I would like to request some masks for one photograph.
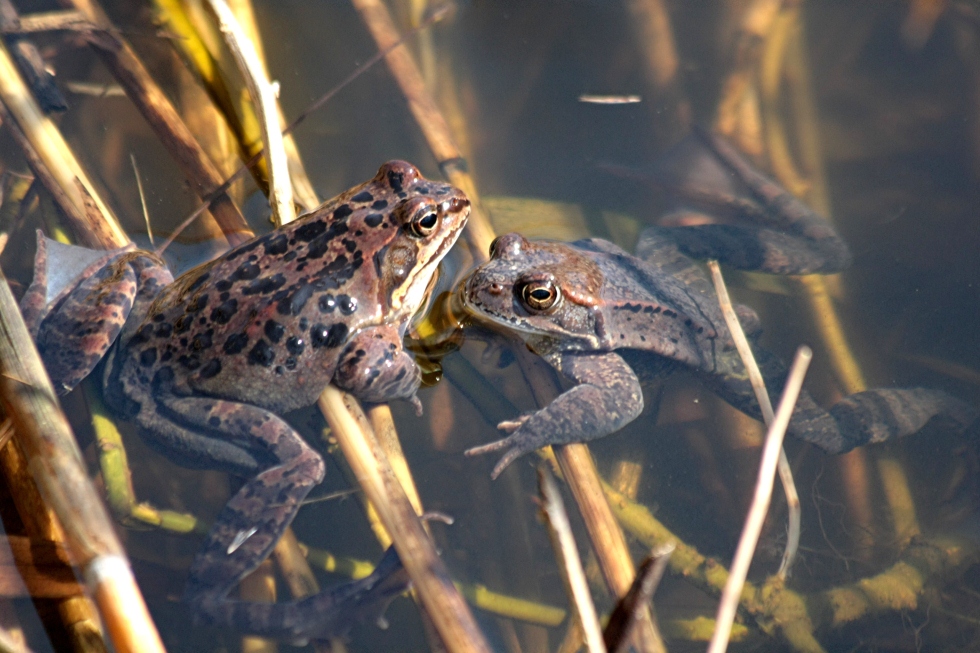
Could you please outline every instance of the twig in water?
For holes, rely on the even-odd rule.
[[[716,627],[708,648],[708,653],[725,653],[729,637],[743,587],[771,499],[776,466],[781,452],[782,441],[792,415],[813,352],[805,345],[798,349],[789,373],[777,413],[767,433],[754,496],[722,595],[716,618]]]
[[[732,306],[718,262],[711,260],[708,265],[722,312],[739,354],[747,371],[766,425],[771,428],[774,419],[772,406],[765,383],[740,323]],[[795,559],[799,544],[801,525],[801,505],[789,463],[784,450],[780,449],[778,470],[786,498],[788,510],[788,527],[787,542],[781,564],[777,574],[781,579],[785,579]]]
[[[583,631],[587,650],[591,653],[605,653],[606,649],[596,610],[589,591],[588,585],[566,511],[556,483],[546,467],[541,466],[538,470],[542,514],[545,518],[554,549],[562,571],[567,591],[571,598]]]
[[[296,216],[293,193],[282,136],[279,126],[276,102],[277,91],[269,81],[264,68],[251,41],[245,34],[225,0],[208,0],[207,5],[215,15],[226,44],[231,52],[251,96],[260,127],[268,165],[269,179],[269,196],[274,222],[278,226],[292,222]]]
[[[136,181],[147,231],[147,235],[151,246],[155,247],[154,239],[144,191],[136,161],[135,154],[131,153],[130,157],[133,170]]]

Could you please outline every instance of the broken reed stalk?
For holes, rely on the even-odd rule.
[[[214,14],[223,37],[236,62],[248,88],[259,123],[269,172],[269,196],[274,223],[279,226],[292,222],[296,216],[292,187],[282,134],[279,123],[276,95],[253,45],[243,32],[235,16],[224,0],[206,0],[207,5]]]
[[[379,448],[373,433],[359,427],[358,422],[367,423],[358,403],[337,388],[329,385],[318,402],[354,473],[369,500],[375,507],[395,546],[421,600],[450,653],[469,651],[490,653],[490,648],[479,629],[468,606],[454,586],[445,566],[386,460],[378,454]]]
[[[789,372],[778,409],[766,437],[754,496],[721,598],[716,618],[716,628],[708,648],[708,653],[724,653],[747,575],[770,503],[776,469],[782,450],[782,442],[803,383],[808,366],[812,358],[812,350],[802,345],[797,352]]]
[[[233,246],[249,239],[252,234],[238,208],[226,193],[222,192],[213,197],[213,193],[222,185],[222,175],[198,143],[172,104],[150,75],[131,47],[113,26],[96,0],[61,0],[83,13],[98,29],[86,35],[88,43],[97,53],[178,165],[192,188],[202,201],[209,201],[209,209],[221,231],[208,227],[213,238],[224,238]]]
[[[725,321],[747,373],[761,410],[766,427],[771,427],[774,419],[772,404],[762,375],[731,302],[718,262],[710,259],[707,263]],[[777,576],[785,580],[794,562],[799,544],[801,529],[801,505],[790,465],[784,449],[780,448],[778,471],[786,499],[788,511],[788,525],[787,542]]]
[[[54,123],[43,113],[18,73],[4,44],[0,41],[0,98],[4,106],[3,119],[20,146],[36,175],[48,189],[68,219],[74,231],[80,235],[88,245],[105,248],[119,247],[128,242],[128,238],[95,189]],[[88,219],[89,214],[99,215],[99,219],[95,223]]]
[[[546,524],[565,587],[566,593],[570,598],[583,633],[584,642],[589,653],[605,653],[606,649],[601,628],[571,527],[558,487],[547,468],[543,465],[538,467],[539,492],[541,499],[541,512]]]
[[[137,587],[108,513],[86,474],[79,451],[70,427],[59,406],[56,396],[4,277],[0,273],[0,387],[4,407],[14,424],[17,442],[24,450],[30,471],[44,500],[56,515],[66,536],[67,546],[90,586],[116,650],[126,653],[140,651],[163,651],[162,644]]]

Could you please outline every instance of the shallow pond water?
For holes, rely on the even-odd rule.
[[[760,147],[759,163],[832,220],[855,254],[853,267],[825,282],[854,366],[849,374],[832,349],[804,282],[733,272],[726,275],[734,298],[759,310],[764,346],[789,360],[797,344],[808,343],[816,352],[807,387],[822,404],[832,404],[862,377],[866,385],[937,387],[976,405],[980,398],[980,15],[973,3],[950,2],[934,21],[913,11],[931,3],[810,0],[789,23],[781,66],[764,57],[779,45],[763,38],[756,45],[738,27],[751,1],[666,2],[676,58],[646,22],[660,2],[585,0],[459,1],[452,15],[409,41],[454,132],[496,230],[564,240],[594,235],[631,249],[644,222],[656,219],[662,206],[656,189],[610,172],[611,165],[645,171],[694,124],[717,126],[734,67],[746,60],[749,95],[728,124],[744,148]],[[977,442],[932,425],[913,437],[835,458],[797,441],[786,442],[803,503],[802,551],[788,586],[810,599],[825,651],[978,650],[980,597],[980,468]],[[535,456],[523,457],[495,482],[489,478],[494,456],[466,458],[462,450],[497,438],[496,422],[535,407],[509,344],[476,330],[443,358],[430,357],[421,419],[405,404],[392,407],[406,455],[426,507],[455,517],[455,525],[432,524],[433,537],[455,579],[564,610],[567,603],[545,530],[536,517]],[[761,426],[726,405],[690,375],[680,374],[647,391],[645,413],[621,432],[590,445],[601,475],[634,498],[686,544],[728,565],[755,479]],[[370,177],[384,160],[413,160],[427,177],[439,178],[439,167],[383,62],[348,85],[294,133],[313,187],[324,199]],[[126,98],[70,95],[71,108],[59,122],[130,234],[146,233],[129,155],[137,162],[154,231],[164,235],[196,207],[182,175]],[[270,73],[280,83],[283,112],[290,120],[376,51],[356,11],[347,2],[255,1]],[[168,651],[238,651],[246,647],[235,633],[190,626],[190,614],[177,599],[199,538],[144,528],[119,527]],[[344,495],[305,506],[294,526],[300,541],[320,550],[373,563],[381,554],[343,457],[323,442],[324,420],[313,410],[291,413],[287,419],[327,453],[327,479],[311,496]],[[182,470],[144,445],[129,424],[122,425],[138,498],[209,520],[221,507],[234,483],[219,473]],[[954,537],[969,555],[916,590],[907,575],[875,611],[846,623],[830,624],[826,591],[891,571],[915,547],[939,547],[939,537]],[[216,128],[193,112],[203,97],[150,23],[150,5],[116,1],[107,10],[202,136],[215,141]],[[714,617],[716,597],[678,575],[669,573],[654,599],[670,651],[703,650],[682,631],[698,617]],[[427,651],[425,629],[411,600],[399,598],[388,609],[388,628],[358,627],[347,646],[350,651]],[[549,628],[475,611],[496,651],[557,651],[568,623]],[[46,37],[41,41],[61,79],[113,84],[93,53],[68,38]],[[776,496],[750,579],[760,583],[778,567],[785,531],[785,501]],[[3,269],[25,283],[41,206],[14,230]],[[82,391],[65,400],[94,475],[98,467]],[[264,199],[249,180],[233,190],[255,231],[268,231]],[[795,650],[742,615],[749,632],[732,650]],[[573,520],[601,612],[611,607],[578,515]],[[448,290],[473,262],[462,243],[446,260],[437,292]],[[16,602],[34,650],[61,650],[63,639],[44,640],[26,602]],[[0,134],[3,170],[27,170],[8,135]],[[199,256],[204,229],[192,227],[181,245]],[[627,535],[634,558],[640,560],[651,543]],[[633,97],[629,102],[590,102],[588,96]],[[408,3],[391,2],[404,26]],[[321,573],[321,585],[339,582],[341,576]],[[22,12],[54,8],[25,2]],[[753,65],[755,53],[771,67]]]

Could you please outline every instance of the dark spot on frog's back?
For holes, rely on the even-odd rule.
[[[227,324],[238,310],[238,303],[236,299],[229,299],[213,309],[210,315],[210,319],[215,322],[221,324]]]
[[[353,209],[347,204],[343,204],[335,210],[333,214],[333,218],[338,221],[345,219],[353,213]]]
[[[280,315],[298,315],[302,310],[314,291],[314,286],[301,281],[299,287],[295,291],[280,299],[277,305],[277,310]]]
[[[188,288],[188,292],[192,292],[196,290],[202,286],[210,277],[210,272],[205,272],[199,276]]]
[[[157,358],[157,352],[156,348],[150,348],[141,352],[139,359],[140,365],[146,367],[152,366],[156,362]]]
[[[260,339],[250,351],[248,357],[249,363],[256,364],[266,367],[270,367],[275,358],[275,352],[271,346],[264,339]]]
[[[273,320],[268,320],[264,327],[264,332],[272,343],[278,343],[285,334],[285,327],[281,324]]]
[[[365,217],[365,224],[370,227],[374,228],[379,226],[382,222],[384,218],[383,214],[377,213],[371,213]]]
[[[169,393],[172,386],[175,374],[172,368],[168,366],[164,366],[157,370],[151,382],[151,388],[154,394],[157,395],[165,393]]]
[[[219,359],[212,359],[201,368],[198,374],[201,378],[206,379],[214,377],[221,372],[222,366]]]
[[[326,231],[327,227],[325,220],[314,220],[303,225],[297,228],[294,232],[296,239],[305,242],[309,242]]]
[[[241,290],[243,295],[266,294],[276,291],[286,283],[286,278],[282,273],[278,273],[268,277],[263,277],[255,281]]]
[[[351,197],[351,201],[360,202],[372,202],[374,198],[372,194],[368,191],[364,190]]]
[[[278,256],[284,254],[288,251],[288,237],[284,234],[275,234],[271,239],[266,242],[264,247],[266,255]]]
[[[372,203],[371,208],[375,210],[380,210],[386,208],[388,204],[387,200],[379,199]]]
[[[235,271],[232,276],[233,280],[251,280],[256,278],[260,273],[260,269],[253,261],[245,261]]]
[[[346,339],[349,332],[347,325],[343,323],[338,323],[334,324],[329,327],[318,323],[311,328],[311,342],[315,348],[323,347],[330,348],[335,348],[342,344]]]
[[[402,192],[404,175],[396,170],[389,169],[387,173],[387,179],[390,187],[397,193]]]
[[[224,353],[228,355],[232,355],[240,353],[247,345],[249,340],[247,334],[243,333],[236,333],[238,334],[233,334],[227,338],[223,346]]]

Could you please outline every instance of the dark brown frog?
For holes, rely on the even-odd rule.
[[[202,620],[259,634],[295,640],[341,635],[352,617],[406,587],[396,556],[390,554],[372,577],[294,603],[254,604],[229,600],[227,594],[267,557],[309,491],[323,479],[324,460],[278,415],[313,403],[330,382],[371,403],[403,398],[414,402],[420,376],[413,358],[402,349],[402,339],[412,317],[424,303],[437,266],[464,228],[470,201],[455,187],[424,179],[413,165],[395,160],[382,166],[375,178],[336,197],[297,221],[242,245],[174,280],[162,262],[151,253],[133,250],[108,253],[49,305],[45,300],[47,260],[40,240],[35,280],[21,305],[55,385],[66,393],[105,358],[103,385],[106,402],[118,415],[136,421],[150,444],[180,465],[229,471],[247,481],[225,506],[191,568],[186,597]]]
[[[694,258],[714,258],[737,268],[784,274],[830,273],[848,265],[849,251],[829,224],[752,167],[726,141],[699,131],[680,146],[682,158],[694,149],[706,149],[715,162],[707,177],[718,177],[748,193],[744,198],[723,202],[718,195],[689,185],[681,190],[685,197],[713,210],[687,226],[647,228],[632,256],[607,240],[591,239],[570,243],[530,242],[515,232],[499,237],[491,246],[491,259],[472,272],[461,288],[462,302],[473,315],[519,337],[576,385],[539,411],[499,425],[510,437],[466,452],[470,455],[507,450],[493,472],[494,478],[515,458],[546,445],[584,441],[610,434],[637,417],[644,407],[640,381],[656,379],[681,367],[695,371],[720,397],[757,419],[762,415],[722,315],[711,283]],[[939,390],[917,389],[874,389],[850,395],[826,411],[805,393],[800,398],[788,432],[835,454],[861,445],[914,433],[936,416],[963,430],[976,418],[976,410]],[[753,347],[771,394],[780,393],[786,370],[777,357]],[[747,331],[758,332],[758,319],[748,307],[738,308]],[[736,209],[738,220],[718,223],[720,208]],[[691,174],[676,183],[691,184]],[[703,166],[694,177],[705,177]]]

